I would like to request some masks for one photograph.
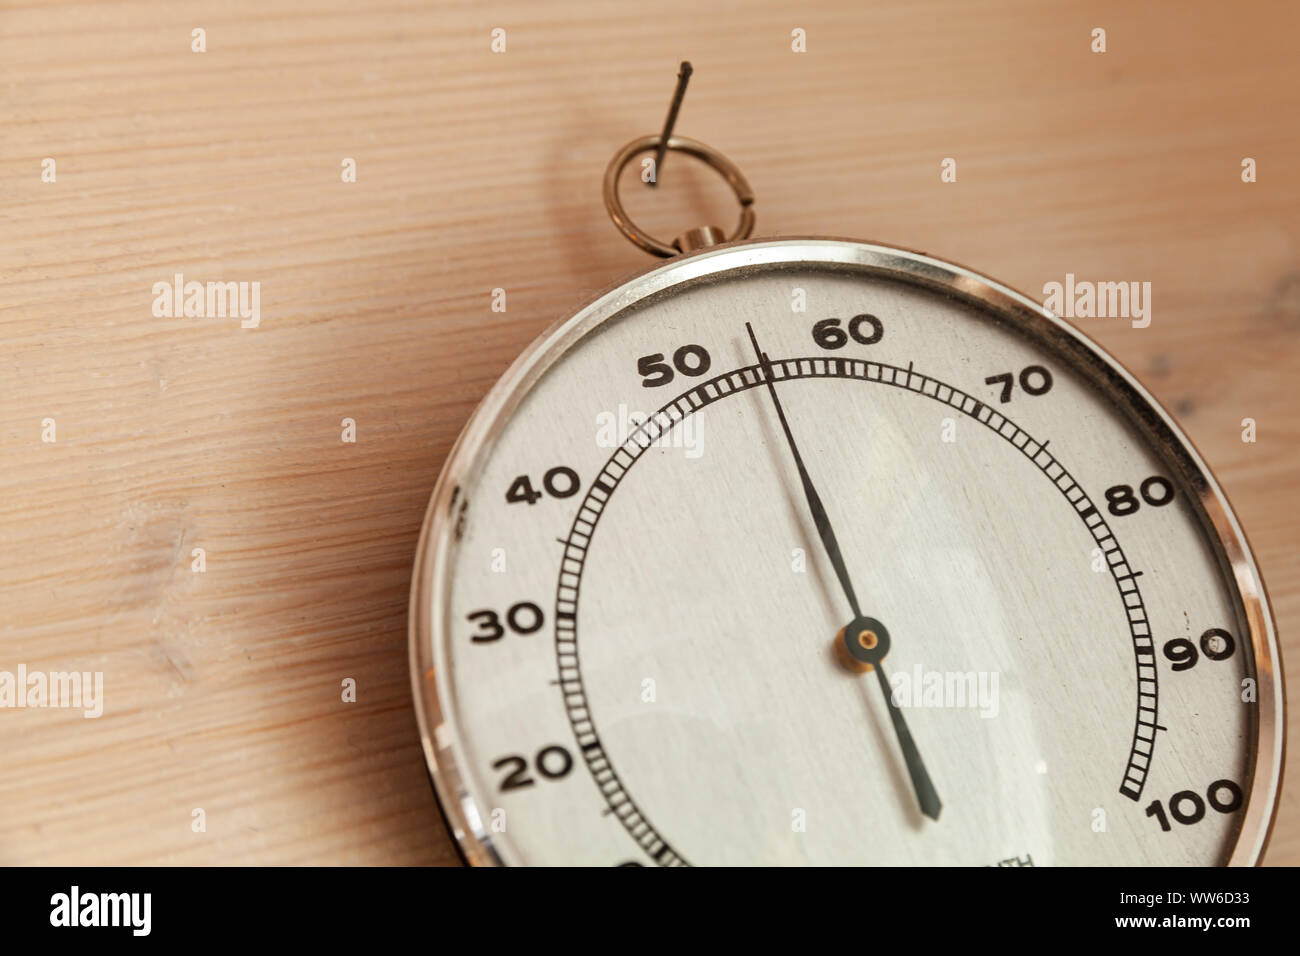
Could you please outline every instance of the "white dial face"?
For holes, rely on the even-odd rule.
[[[527,376],[453,464],[457,484],[423,567],[433,599],[419,606],[417,659],[431,664],[418,680],[444,799],[500,861],[515,864],[666,865],[829,864],[1217,864],[1234,855],[1255,780],[1259,715],[1256,654],[1236,583],[1175,454],[1134,426],[1137,394],[1099,386],[1086,372],[1085,350],[1044,317],[1030,324],[891,274],[790,259],[849,244],[802,241],[728,253],[729,269],[690,259],[625,286],[551,347],[544,372]]]

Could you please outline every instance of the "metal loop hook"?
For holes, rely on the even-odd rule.
[[[623,169],[638,155],[656,150],[662,141],[659,135],[651,135],[631,141],[615,155],[606,169],[603,186],[603,196],[607,211],[617,228],[634,244],[645,251],[661,257],[672,257],[681,253],[680,239],[670,244],[653,237],[632,222],[623,207],[618,190],[619,179]],[[755,224],[754,197],[751,188],[741,172],[724,154],[700,141],[675,135],[667,140],[666,148],[693,156],[716,170],[730,185],[741,207],[739,222],[733,234],[723,240],[728,242],[750,237]],[[708,233],[714,227],[705,227],[700,232]]]

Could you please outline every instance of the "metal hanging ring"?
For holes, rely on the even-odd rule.
[[[603,195],[607,211],[617,228],[633,243],[647,252],[662,257],[678,256],[681,250],[650,235],[632,222],[623,207],[618,191],[619,179],[623,169],[638,155],[656,150],[660,143],[660,135],[650,135],[632,141],[622,148],[609,163],[604,176]],[[740,219],[734,233],[725,240],[733,241],[749,237],[755,225],[754,198],[751,188],[741,172],[726,156],[704,143],[686,137],[674,136],[668,139],[666,148],[693,156],[716,170],[730,185],[741,207]]]

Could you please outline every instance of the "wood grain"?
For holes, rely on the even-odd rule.
[[[0,863],[455,863],[426,779],[411,708],[405,649],[409,569],[424,507],[446,452],[477,400],[534,335],[602,287],[651,263],[613,231],[599,203],[605,161],[627,139],[657,131],[680,58],[697,67],[678,129],[721,148],[742,166],[758,194],[759,235],[855,235],[928,251],[987,272],[1031,294],[1064,277],[1152,282],[1154,318],[1147,330],[1098,319],[1079,323],[1173,409],[1222,482],[1251,538],[1271,593],[1287,660],[1300,658],[1300,514],[1291,502],[1300,478],[1300,176],[1300,69],[1290,42],[1300,24],[1294,5],[1189,3],[1160,11],[1127,4],[951,3],[655,4],[231,2],[219,6],[139,0],[123,4],[41,3],[0,11],[0,96],[6,121],[0,167],[0,668],[103,670],[106,714],[95,721],[59,709],[0,712]],[[632,213],[667,236],[704,221],[734,222],[727,190],[690,162],[674,156],[655,195],[629,189]],[[217,318],[155,318],[152,285],[182,272],[187,279],[260,282],[261,326]],[[1288,783],[1268,861],[1300,864],[1300,783]],[[939,182],[942,158],[958,160],[958,182]],[[490,311],[491,289],[508,289],[508,313]],[[1089,52],[1094,26],[1108,30],[1108,52]],[[489,51],[491,28],[507,30],[506,53]],[[1259,182],[1240,181],[1245,156],[1257,159]],[[1258,421],[1258,443],[1240,441],[1244,417]],[[793,28],[807,30],[807,53],[790,52]],[[356,419],[357,443],[340,441],[342,418]],[[343,158],[357,160],[357,182],[340,181]],[[192,548],[206,549],[206,572],[190,571]],[[340,700],[345,677],[358,682],[357,703]],[[207,52],[191,52],[193,28],[206,29]],[[43,158],[56,159],[57,181],[41,182]],[[41,441],[43,419],[56,419],[57,442]],[[206,832],[192,832],[193,809],[206,811]]]

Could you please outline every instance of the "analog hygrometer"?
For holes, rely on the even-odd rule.
[[[454,447],[428,511],[414,582],[411,655],[424,746],[444,811],[472,863],[625,865],[796,864],[1253,864],[1267,839],[1280,776],[1282,695],[1272,620],[1251,554],[1224,497],[1190,443],[1138,383],[1082,335],[1029,299],[969,270],[918,253],[850,240],[782,239],[710,246],[706,244],[611,290],[537,340],[489,394]]]

